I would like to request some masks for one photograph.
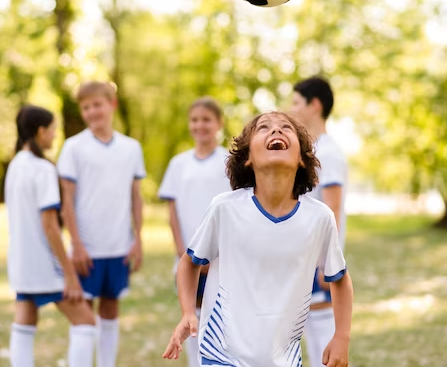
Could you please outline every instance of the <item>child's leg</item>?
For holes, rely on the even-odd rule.
[[[66,315],[72,325],[70,329],[70,338],[68,356],[68,363],[69,367],[93,367],[93,361],[95,338],[96,331],[93,312],[90,306],[87,302],[73,303],[67,300],[65,300],[57,303],[57,305],[60,311]]]
[[[119,323],[118,319],[119,309],[119,301],[116,299],[101,298],[99,305],[99,318],[97,319],[98,329],[97,354],[97,367],[115,367],[119,341]]]
[[[33,352],[34,340],[38,318],[38,310],[36,305],[30,301],[18,301],[16,304],[15,318],[12,327],[10,342],[10,361],[12,367],[34,367],[34,356]]]
[[[104,268],[104,277],[101,290],[98,313],[99,314],[98,327],[97,358],[97,367],[115,367],[118,350],[119,336],[119,323],[118,319],[119,311],[119,299],[127,292],[129,284],[129,277],[130,269],[128,264],[126,264],[125,257],[117,257],[119,258],[102,259],[97,261],[103,262]]]
[[[335,323],[332,307],[319,310],[314,310],[310,311],[306,323],[304,332],[309,360],[310,367],[324,367],[322,360],[323,352],[334,335],[335,331]]]

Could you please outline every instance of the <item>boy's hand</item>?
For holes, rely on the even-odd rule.
[[[325,350],[324,350],[322,362],[326,367],[348,367],[349,342],[349,338],[344,339],[335,335],[329,343]]]
[[[84,277],[86,277],[89,275],[90,271],[93,267],[93,263],[82,243],[73,243],[72,261],[75,268],[78,274]]]
[[[129,253],[125,259],[125,264],[130,264],[131,266],[131,272],[135,272],[139,270],[141,268],[143,255],[141,240],[136,240]]]
[[[63,293],[65,298],[72,302],[79,302],[83,300],[83,292],[76,274],[72,274],[74,275],[66,275],[64,276],[64,280],[65,284]]]
[[[175,329],[168,345],[162,357],[166,359],[178,359],[179,355],[182,350],[182,344],[189,336],[193,337],[197,337],[198,321],[197,317],[194,313],[189,315],[185,315]]]
[[[320,287],[322,289],[328,291],[326,290],[330,290],[330,283],[324,281],[324,275],[322,271],[318,270],[317,273],[317,280]]]

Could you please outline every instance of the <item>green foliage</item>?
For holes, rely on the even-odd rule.
[[[447,105],[445,101],[447,90],[447,41],[441,37],[433,37],[433,28],[446,23],[447,9],[441,0],[396,2],[385,0],[298,1],[273,9],[258,9],[236,0],[194,1],[191,9],[163,15],[121,0],[97,1],[104,18],[90,40],[74,41],[77,26],[85,21],[78,1],[57,0],[53,9],[39,9],[39,1],[15,0],[7,10],[0,13],[0,82],[0,111],[4,117],[0,129],[13,131],[12,118],[18,105],[25,102],[48,101],[47,106],[60,109],[64,121],[65,135],[69,136],[83,128],[71,95],[79,80],[107,75],[118,83],[119,103],[116,127],[142,142],[149,173],[145,186],[146,198],[153,198],[168,161],[175,154],[191,146],[187,125],[188,106],[198,97],[211,94],[223,104],[226,116],[225,145],[255,113],[276,106],[288,110],[292,83],[318,72],[330,78],[336,92],[335,118],[351,117],[364,143],[361,153],[352,158],[353,170],[366,186],[375,185],[379,190],[417,192],[436,188],[447,198]],[[5,157],[11,148],[11,134],[0,136],[0,156]]]

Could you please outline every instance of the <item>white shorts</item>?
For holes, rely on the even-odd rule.
[[[309,312],[305,325],[304,332],[304,336],[306,343],[306,350],[308,355],[310,367],[325,367],[322,363],[323,352],[334,335],[335,331],[335,321],[332,307],[327,309],[313,310]]]

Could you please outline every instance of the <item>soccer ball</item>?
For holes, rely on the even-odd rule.
[[[246,0],[251,4],[256,6],[265,7],[273,7],[281,5],[289,1],[290,0]]]

